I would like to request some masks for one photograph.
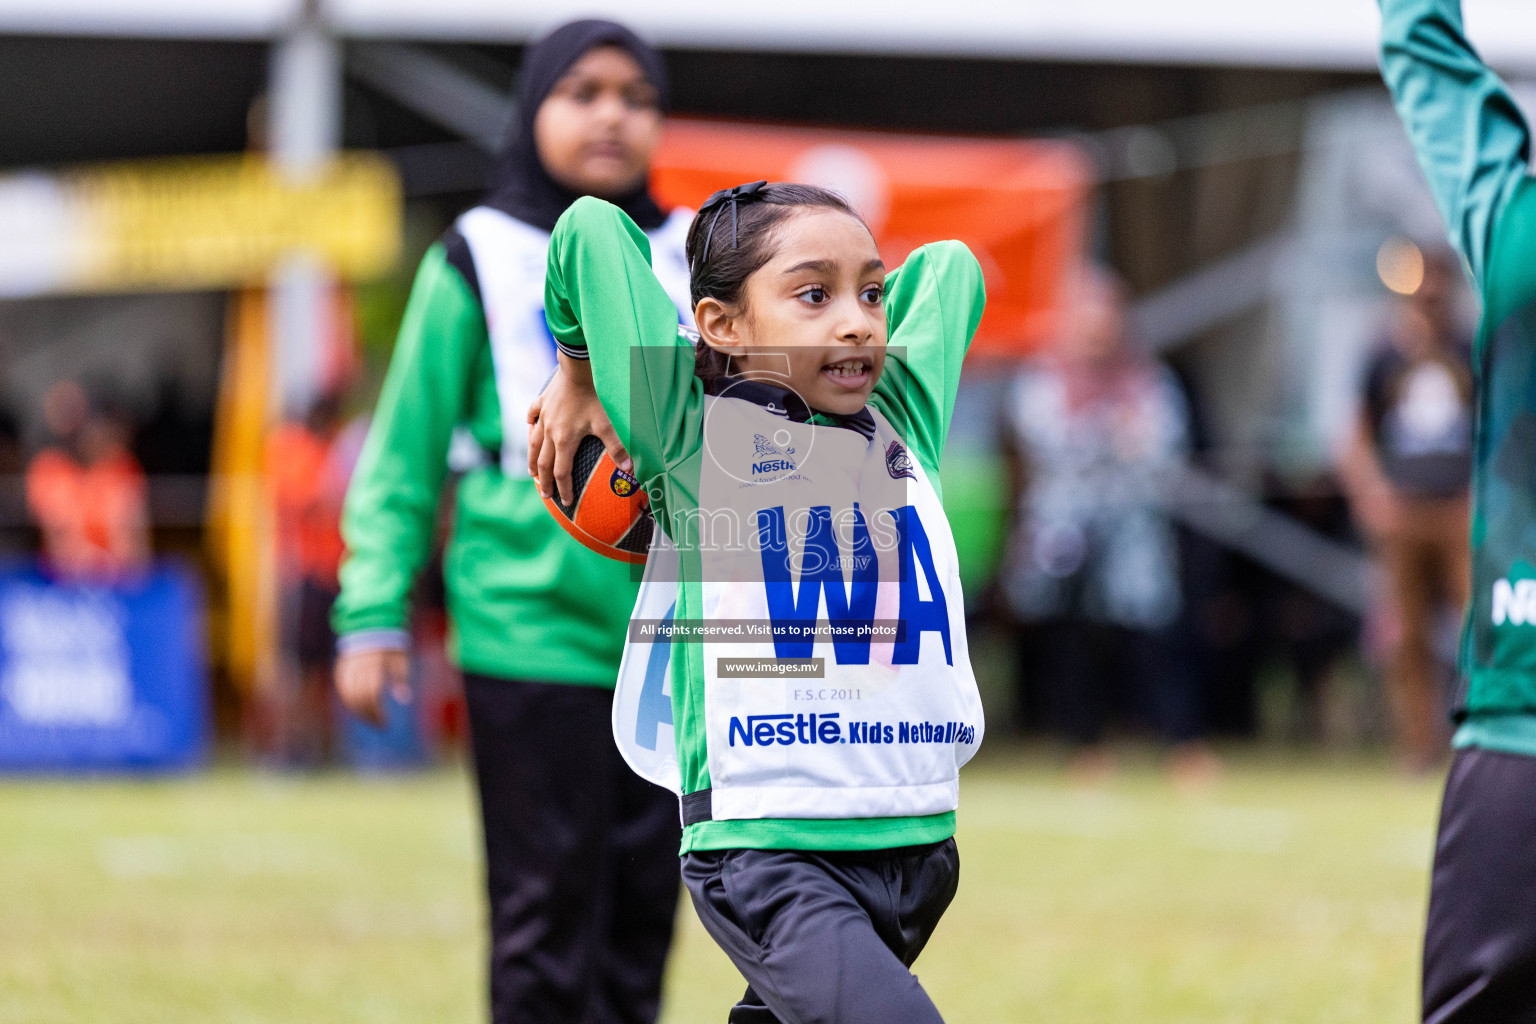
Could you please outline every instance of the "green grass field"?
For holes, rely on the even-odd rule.
[[[1417,958],[1438,785],[1398,778],[1381,762],[1298,754],[1234,754],[1222,779],[1202,795],[1179,794],[1149,763],[1091,791],[1072,786],[1049,758],[998,744],[964,775],[959,842],[964,863],[960,894],[916,969],[949,1022],[1381,1024],[1415,1019]],[[194,778],[153,782],[0,782],[0,1023],[183,1024],[282,1022],[478,1022],[482,1017],[480,876],[469,784],[456,769],[403,778],[283,777],[225,769]],[[684,905],[667,991],[665,1024],[721,1023],[742,983]]]

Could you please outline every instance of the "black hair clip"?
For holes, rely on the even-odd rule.
[[[714,229],[726,206],[730,206],[732,217],[732,248],[736,247],[738,239],[738,225],[737,208],[740,203],[756,197],[767,184],[766,179],[717,191],[709,196],[699,209],[698,215],[701,216],[713,209],[715,214],[709,225],[704,242],[695,259],[701,262],[708,251]]]

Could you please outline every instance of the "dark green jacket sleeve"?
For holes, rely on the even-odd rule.
[[[418,271],[374,417],[346,497],[342,526],[348,552],[340,572],[341,593],[332,615],[337,634],[404,628],[408,620],[408,600],[414,581],[430,556],[449,443],[455,426],[463,420],[475,359],[487,342],[483,310],[463,278],[448,262],[442,244],[429,248]]]
[[[546,280],[546,319],[561,346],[588,352],[596,390],[618,436],[634,460],[639,478],[647,482],[699,449],[703,389],[696,377],[693,344],[680,335],[677,308],[651,271],[649,239],[619,208],[596,198],[578,199],[558,220],[550,242]]]
[[[870,402],[888,418],[935,481],[957,392],[962,363],[985,307],[985,292],[981,267],[967,247],[957,240],[928,244],[914,251],[904,265],[887,276],[886,301],[889,348],[884,368]]]
[[[1451,240],[1467,260],[1477,281],[1483,282],[1495,224],[1528,170],[1529,132],[1523,116],[1501,81],[1482,61],[1464,36],[1460,0],[1380,0],[1383,21],[1382,71],[1445,221]]]

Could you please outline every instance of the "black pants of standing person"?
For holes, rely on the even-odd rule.
[[[679,896],[679,813],[675,795],[636,776],[621,759],[610,734],[611,691],[595,687],[492,678],[467,673],[464,683],[482,815],[490,915],[490,999],[493,1024],[654,1024]]]
[[[1028,625],[1020,631],[1020,707],[1042,704],[1052,727],[1074,746],[1090,746],[1102,742],[1107,724],[1122,710],[1150,725],[1165,742],[1175,745],[1197,740],[1203,731],[1198,682],[1189,664],[1181,631],[1176,627],[1157,631],[1135,630],[1087,620],[1065,619]]]

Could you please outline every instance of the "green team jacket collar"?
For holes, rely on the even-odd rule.
[[[714,397],[727,397],[751,402],[776,415],[782,415],[792,422],[841,427],[853,430],[866,438],[873,437],[876,427],[873,416],[867,407],[847,416],[813,410],[795,391],[760,380],[733,375],[729,375],[712,380],[706,392]]]

